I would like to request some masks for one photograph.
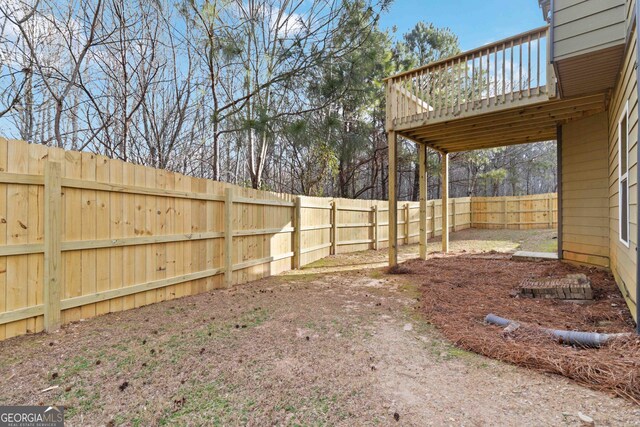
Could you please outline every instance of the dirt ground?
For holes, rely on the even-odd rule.
[[[386,251],[370,251],[326,258],[311,267],[226,290],[220,290],[75,323],[54,334],[19,337],[0,343],[0,404],[57,404],[66,406],[68,425],[437,425],[581,425],[579,413],[594,418],[596,425],[640,425],[640,408],[620,398],[584,388],[560,376],[539,373],[499,362],[452,347],[423,316],[420,287],[406,276],[391,276],[384,274]],[[453,236],[454,251],[464,247],[464,231]],[[416,245],[401,249],[401,259],[415,257]],[[474,241],[491,242],[493,237],[473,231]],[[477,243],[468,240],[467,250]]]

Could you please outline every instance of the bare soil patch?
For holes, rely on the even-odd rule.
[[[26,336],[0,342],[0,404],[58,404],[67,406],[68,426],[263,425],[403,425],[413,426],[470,425],[580,425],[579,412],[591,416],[598,425],[635,425],[640,418],[640,408],[624,400],[579,386],[563,377],[535,372],[476,355],[449,344],[421,313],[423,298],[416,276],[385,274],[386,251],[370,251],[330,257],[306,269],[225,290],[219,290],[71,324],[58,333]],[[401,248],[401,260],[415,257],[417,246]]]
[[[640,404],[640,340],[633,338],[611,344],[599,349],[587,349],[561,345],[544,333],[536,333],[536,326],[559,329],[608,333],[634,332],[634,324],[626,305],[611,275],[603,270],[580,267],[558,262],[514,262],[504,255],[483,256],[459,254],[447,256],[435,256],[427,261],[415,260],[402,264],[411,271],[411,278],[422,285],[423,307],[428,319],[436,325],[455,345],[490,357],[550,373],[561,374],[596,390],[607,391],[626,398]],[[591,281],[595,299],[591,303],[577,304],[560,300],[544,300],[515,297],[517,287],[523,279],[560,278],[573,273],[585,273]],[[489,312],[532,326],[504,335],[500,327],[484,325],[483,319]]]

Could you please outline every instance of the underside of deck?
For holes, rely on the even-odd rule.
[[[399,135],[442,152],[456,152],[551,140],[555,140],[557,126],[573,120],[580,119],[604,111],[606,107],[606,98],[605,93],[569,99],[549,99],[539,98],[540,102],[463,117],[454,118],[434,123],[425,121],[417,115],[414,120],[407,120],[395,131]]]

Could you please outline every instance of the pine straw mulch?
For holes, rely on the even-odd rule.
[[[635,328],[633,320],[611,274],[602,270],[575,266],[558,262],[523,262],[511,261],[508,255],[464,255],[453,256],[432,255],[427,261],[411,260],[402,265],[410,271],[409,279],[421,285],[423,296],[423,308],[429,320],[438,327],[448,339],[461,348],[510,363],[545,372],[563,375],[590,388],[615,394],[640,404],[640,340],[634,337],[613,342],[600,349],[588,349],[562,345],[538,330],[536,326],[561,329],[607,333],[634,332]],[[563,277],[571,273],[585,273],[591,280],[595,300],[589,306],[554,300],[543,300],[514,297],[514,291],[524,278]],[[505,335],[501,327],[485,325],[483,319],[489,312],[522,323],[523,327]]]

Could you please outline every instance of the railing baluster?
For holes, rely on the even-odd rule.
[[[528,71],[527,81],[528,91],[528,97],[531,97],[531,35],[529,35],[528,38],[528,48],[527,46],[528,52],[528,65],[527,63]]]
[[[435,117],[436,106],[435,108],[436,103],[435,80],[435,71],[436,70],[432,69],[428,77],[429,98],[430,98],[432,110],[430,111],[429,116],[434,115]]]
[[[522,65],[523,67],[522,60],[522,40],[520,39],[518,45],[519,43],[519,90],[519,98],[523,97],[522,96],[522,92],[523,88],[522,83]]]
[[[474,53],[472,60],[473,60],[472,65],[472,69],[471,90],[471,97],[472,105],[471,103],[472,110],[475,109],[476,95],[477,78],[476,67],[476,60],[475,55]]]
[[[411,89],[410,91],[411,97],[415,96],[416,98],[415,100],[411,99],[414,101],[415,105],[415,112],[413,107],[412,109],[411,107],[410,114],[410,120],[414,120],[415,115],[418,113],[418,98],[415,86],[415,78],[413,74],[409,74],[409,85]]]
[[[400,99],[398,94],[396,90],[396,85],[398,84],[394,81],[392,87],[391,85],[392,91],[394,95],[394,102],[393,102],[395,114],[393,119],[397,119],[399,115],[399,110],[400,106],[399,105]]]
[[[515,41],[511,40],[510,69],[510,85],[511,101],[513,101],[514,97],[514,42]]]
[[[429,106],[430,106],[432,102],[430,98],[429,87],[429,83],[428,76],[426,73],[422,73],[421,76],[421,82],[424,99],[427,106],[427,118],[429,115]]]
[[[506,52],[507,48],[505,43],[502,46],[502,102],[505,103],[506,101],[506,76],[505,72],[506,64]]]
[[[407,113],[406,118],[407,122],[411,121],[412,119],[413,113],[413,95],[412,78],[411,74],[407,74],[406,86],[406,90],[408,95],[407,98]]]
[[[448,66],[446,62],[443,66],[443,98],[444,114],[448,116],[450,104],[450,94],[449,90],[450,80],[450,74]]]
[[[537,68],[536,83],[536,87],[539,88],[541,86],[540,81],[540,54],[541,48],[540,50],[541,40],[541,35],[542,34],[538,33],[537,38],[537,47],[536,52],[537,50],[537,59],[536,64]],[[538,96],[540,92],[538,89]]]
[[[442,117],[442,109],[445,105],[444,94],[444,65],[440,65],[438,68],[438,116]]]
[[[498,87],[497,89],[498,81],[498,53],[497,44],[494,49],[494,105],[498,103]]]
[[[402,119],[403,123],[406,122],[406,117],[408,113],[408,98],[406,95],[406,87],[407,79],[406,74],[402,82],[401,89],[402,89],[404,93],[403,94],[404,96],[402,97],[403,101],[402,105],[403,111]]]
[[[456,66],[456,70],[454,76],[454,81],[455,79],[454,85],[455,91],[456,97],[455,95],[454,114],[456,111],[460,111],[461,107],[460,104],[460,100],[462,92],[461,83],[462,71],[461,73],[462,68],[460,66],[460,58],[458,58],[458,65]]]
[[[394,86],[394,90],[396,91],[398,110],[398,123],[402,123],[404,107],[404,98],[402,95],[401,89],[402,87],[403,78],[404,77],[400,78],[396,85]]]
[[[448,82],[449,77],[447,62],[442,65],[442,103],[443,109],[440,111],[445,115],[447,115],[449,107],[448,86]]]
[[[449,103],[451,106],[451,110],[452,114],[455,113],[456,98],[455,97],[455,61],[451,61],[451,67],[447,71],[449,78],[448,86],[449,90],[448,89],[449,94],[448,95]]]
[[[404,108],[405,98],[402,93],[402,88],[404,80],[403,76],[398,83],[397,87],[396,88],[398,94],[399,112],[399,122],[403,124],[404,116]]]
[[[469,76],[468,75],[469,71],[468,62],[469,62],[468,58],[465,58],[464,65],[464,97],[465,111],[468,111],[469,98],[468,85],[469,87],[468,80]]]
[[[479,74],[478,95],[478,99],[481,103],[482,98],[483,84],[482,78],[483,80],[483,67],[482,54],[480,51],[478,59],[479,67]],[[475,102],[474,104],[474,110],[475,108]]]
[[[487,60],[486,58],[487,64],[487,97],[486,95],[487,101],[487,108],[490,104],[490,100],[491,94],[490,95],[491,89],[491,73],[490,60],[491,54],[490,49],[487,49]]]
[[[416,118],[417,119],[421,113],[423,108],[422,106],[424,101],[423,100],[421,96],[421,92],[419,80],[419,73],[415,73],[414,75],[413,73],[413,79],[414,95],[416,98],[416,112],[414,113]],[[417,110],[419,106],[420,110]],[[419,105],[418,107],[418,103],[420,103]]]
[[[455,114],[455,107],[456,103],[455,96],[455,64],[452,60],[450,69],[448,69],[447,73],[449,77],[449,82],[448,86],[450,90],[449,91],[449,103],[451,106],[451,112]]]
[[[418,87],[418,95],[421,101],[425,104],[427,104],[425,98],[424,90],[422,81],[423,73],[419,71],[416,75],[416,79]],[[419,116],[420,119],[424,117],[425,110],[424,112],[423,110]]]

